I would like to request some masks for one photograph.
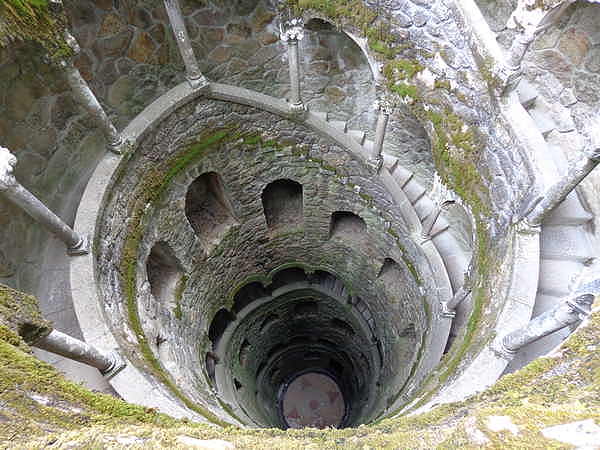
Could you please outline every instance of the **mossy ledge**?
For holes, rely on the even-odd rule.
[[[67,24],[67,19],[64,13],[51,11],[46,0],[0,0],[0,48],[7,47],[18,41],[30,41],[39,44],[46,52],[50,59],[54,61],[74,55],[72,50],[65,40],[64,35]]]
[[[540,431],[546,427],[588,419],[600,420],[600,355],[597,338],[600,333],[600,302],[596,301],[594,313],[574,334],[569,337],[555,355],[538,359],[520,371],[502,378],[496,385],[466,402],[438,407],[425,414],[385,419],[376,424],[344,429],[310,429],[294,430],[222,428],[173,419],[154,410],[132,405],[106,395],[94,393],[66,380],[49,365],[38,360],[27,352],[27,345],[21,340],[18,346],[0,333],[0,400],[3,405],[0,424],[0,442],[6,447],[17,449],[46,448],[125,448],[124,442],[130,441],[129,448],[183,448],[181,436],[202,439],[221,439],[232,443],[236,448],[315,449],[470,448],[565,448],[565,444],[544,437]],[[505,431],[493,432],[486,426],[490,416],[507,416],[519,429],[518,435]],[[486,438],[485,443],[474,445],[471,436],[475,427]]]
[[[26,343],[30,344],[50,333],[52,329],[51,323],[43,319],[39,308],[37,299],[30,295],[18,291],[0,283],[0,325],[5,329],[5,334],[9,332],[22,337]]]

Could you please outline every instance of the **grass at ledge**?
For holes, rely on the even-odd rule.
[[[567,449],[567,444],[545,438],[540,431],[545,427],[589,419],[600,423],[600,358],[598,338],[600,334],[600,302],[596,302],[595,312],[587,324],[569,338],[555,357],[539,359],[515,374],[506,376],[485,392],[465,402],[438,407],[427,413],[415,416],[390,418],[375,424],[339,430],[333,429],[324,430],[310,429],[295,430],[222,428],[176,420],[153,410],[125,403],[112,397],[92,392],[66,380],[50,366],[35,359],[32,355],[0,337],[0,445],[12,449],[58,448],[89,448],[120,449],[127,438],[139,449],[186,448],[179,439],[184,436],[200,439],[220,439],[234,444],[237,449],[405,449],[457,448],[514,449]],[[490,416],[506,416],[520,429],[517,435],[504,431],[492,432],[487,425]],[[480,445],[472,440],[474,428],[484,436],[486,443]]]
[[[63,34],[67,26],[66,16],[62,13],[54,13],[49,10],[47,0],[0,0],[0,47],[7,47],[15,41],[29,41],[37,43],[47,52],[51,59],[56,60],[71,56],[74,52],[65,42]]]

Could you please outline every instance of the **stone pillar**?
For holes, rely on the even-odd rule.
[[[381,168],[383,163],[382,151],[385,135],[390,115],[394,112],[395,106],[393,102],[387,97],[384,96],[374,104],[375,108],[378,113],[375,134],[375,138],[373,146],[370,150],[367,161],[369,165],[373,167],[378,173]]]
[[[527,223],[533,226],[537,226],[541,224],[545,216],[549,213],[564,200],[569,193],[600,163],[600,147],[588,153],[586,157],[582,158],[569,168],[568,172],[556,183],[548,189],[541,200],[526,217]]]
[[[302,114],[306,109],[301,97],[300,82],[300,70],[298,42],[304,38],[303,20],[299,18],[295,18],[285,21],[280,24],[280,37],[282,41],[287,43],[288,47],[289,72],[290,76],[291,91],[290,104],[290,112],[298,114]]]
[[[526,326],[507,335],[502,339],[497,350],[503,357],[510,359],[520,349],[525,346],[567,326],[575,324],[590,314],[591,309],[594,299],[594,295],[587,293],[561,303],[554,308],[538,316],[530,321]]]
[[[517,86],[522,74],[521,64],[524,57],[530,46],[537,36],[554,24],[566,9],[574,0],[567,0],[558,3],[553,7],[546,11],[543,7],[536,8],[532,8],[529,1],[521,0],[508,22],[517,27],[523,31],[514,39],[503,65],[498,74],[502,82],[504,92],[510,92]]]
[[[424,241],[431,239],[431,233],[436,223],[444,208],[449,205],[456,203],[451,200],[447,200],[449,201],[444,201],[440,206],[436,205],[429,215],[424,219],[422,223],[421,236]]]
[[[6,148],[0,147],[0,192],[10,201],[22,209],[29,215],[50,231],[59,237],[67,246],[67,250],[70,255],[79,255],[89,253],[89,244],[87,238],[79,235],[70,227],[51,211],[39,200],[27,190],[17,181],[12,173],[17,162],[16,157]]]
[[[455,309],[472,293],[472,288],[468,282],[465,283],[454,295],[450,300],[446,302],[442,302],[442,309],[441,313],[442,317],[450,318],[454,318],[456,315]]]
[[[192,88],[198,88],[208,86],[208,81],[201,72],[190,41],[178,0],[163,0],[175,38],[182,58],[186,69],[186,77]]]
[[[34,342],[33,346],[65,357],[96,368],[105,376],[111,377],[124,368],[126,364],[116,352],[104,353],[82,341],[56,330],[52,330],[50,334]]]
[[[513,42],[508,52],[505,64],[507,69],[511,71],[521,71],[521,63],[526,53],[536,36],[536,31],[527,30],[526,31],[517,36]]]
[[[68,83],[76,100],[87,110],[104,134],[109,149],[117,154],[121,153],[122,137],[112,123],[101,105],[87,83],[76,68],[72,59],[63,60],[60,64],[65,72]],[[66,35],[66,40],[76,54],[81,50],[74,37],[67,32]]]

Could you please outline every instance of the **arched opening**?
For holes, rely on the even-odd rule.
[[[283,228],[296,228],[303,225],[303,190],[301,184],[289,179],[280,179],[268,184],[262,192],[262,199],[264,214],[269,230],[275,230]]]
[[[178,285],[181,281],[184,274],[182,267],[170,246],[165,241],[158,241],[152,248],[146,262],[146,270],[151,292],[155,299],[164,305],[170,308],[174,307],[176,303],[176,294]]]
[[[333,212],[331,216],[330,227],[330,231],[329,235],[330,239],[337,238],[342,238],[353,239],[358,238],[366,233],[366,224],[362,218],[351,212],[343,211]]]
[[[258,282],[252,282],[244,286],[235,294],[234,299],[233,312],[237,314],[244,308],[249,305],[256,300],[263,297],[267,296],[268,292],[262,284]]]
[[[229,229],[235,222],[232,208],[224,189],[220,175],[215,172],[208,172],[201,175],[192,182],[187,191],[185,205],[185,212],[190,224],[206,249],[216,245]]]
[[[286,285],[306,281],[307,277],[306,273],[300,268],[288,268],[278,272],[273,276],[273,280],[270,286],[272,290],[274,290]]]
[[[208,334],[209,338],[213,345],[213,348],[216,348],[220,339],[227,327],[231,322],[235,320],[235,315],[226,309],[222,308],[217,312],[212,321],[209,328]]]

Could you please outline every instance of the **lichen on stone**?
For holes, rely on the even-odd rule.
[[[51,12],[47,0],[1,0],[0,5],[0,48],[10,46],[13,42],[26,41],[31,41],[40,45],[52,60],[57,60],[74,55],[73,51],[64,38],[64,33],[66,29],[67,19],[63,12]]]
[[[52,329],[51,323],[43,319],[38,305],[37,299],[33,296],[21,292],[4,285],[0,284],[0,325],[22,337],[24,341],[30,344],[50,333]]]

